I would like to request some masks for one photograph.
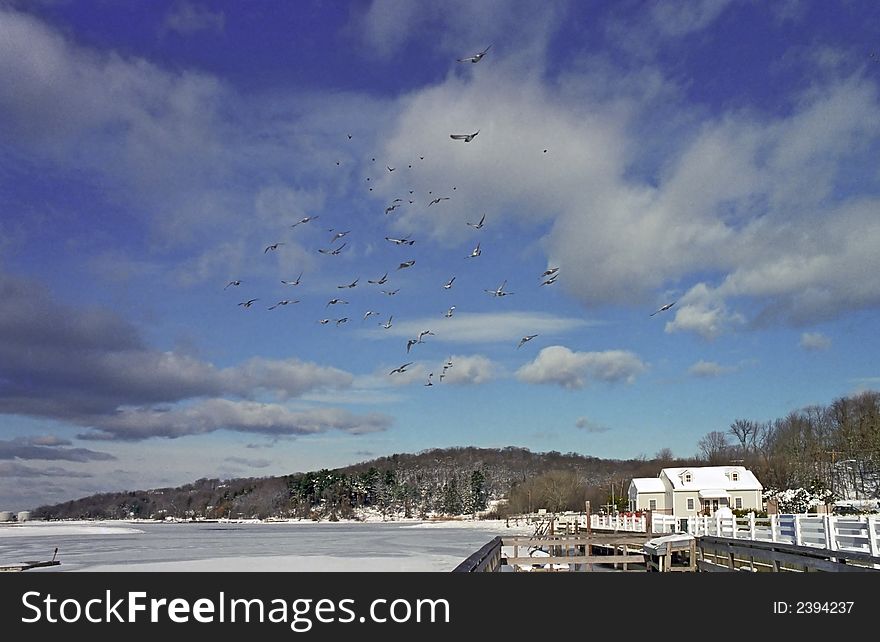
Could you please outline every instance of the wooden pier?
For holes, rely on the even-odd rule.
[[[26,561],[8,564],[0,564],[0,572],[21,572],[33,569],[60,565],[62,563],[56,560],[58,549],[56,546],[53,556],[51,560],[35,561]]]

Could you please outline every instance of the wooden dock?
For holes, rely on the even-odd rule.
[[[25,561],[16,563],[4,564],[0,564],[0,572],[21,572],[37,568],[56,566],[60,565],[62,563],[56,560],[58,549],[56,546],[53,556],[51,560],[45,560]]]

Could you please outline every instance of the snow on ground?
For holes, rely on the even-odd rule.
[[[113,522],[99,522],[83,521],[61,522],[50,522],[31,521],[23,523],[0,524],[0,538],[19,537],[74,535],[98,535],[131,534],[143,533],[144,531],[136,528],[121,526]]]

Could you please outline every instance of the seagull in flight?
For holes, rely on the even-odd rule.
[[[386,240],[397,245],[413,245],[415,241],[410,239],[398,239],[385,236],[385,240]]]
[[[317,252],[330,255],[338,255],[342,252],[340,251],[348,244],[344,243],[333,250],[320,248]]]
[[[291,281],[281,280],[282,284],[294,286],[299,285],[303,273],[301,272],[297,278],[293,281]]]
[[[290,304],[294,303],[299,303],[299,300],[288,300],[284,299],[286,300],[282,300],[266,309],[271,310],[276,308],[276,307]]]
[[[411,267],[415,262],[415,260],[411,260],[404,262],[400,263],[397,269],[402,269]]]
[[[388,321],[384,324],[379,324],[385,329],[390,329],[392,326],[392,322],[393,314],[391,317],[390,315]]]
[[[270,250],[277,250],[279,246],[284,245],[284,244],[285,243],[281,242],[279,243],[275,243],[270,245],[265,248],[264,253],[264,254],[268,252]]]
[[[559,267],[551,267],[553,268],[549,268],[543,272],[541,276],[544,277],[550,276],[554,274],[559,271]]]
[[[254,298],[256,299],[251,299],[247,301],[238,303],[238,305],[247,308],[252,307],[253,303],[259,300],[258,298]]]
[[[424,386],[432,386],[433,384],[431,380],[433,376],[433,373],[429,373],[428,376],[426,383],[425,382]]]
[[[654,316],[654,315],[667,310],[671,308],[674,304],[675,306],[676,301],[674,301],[670,303],[667,303],[662,306],[654,312],[649,315],[650,316]]]
[[[506,292],[503,290],[506,284],[506,280],[499,286],[494,290],[487,289],[484,291],[493,295],[493,296],[500,297],[509,295],[514,293],[510,292]]]
[[[400,288],[397,289],[389,291],[382,290],[381,292],[387,295],[392,296],[398,293],[400,289]]]
[[[397,168],[392,168],[392,167],[386,165],[386,169],[390,172],[392,172]]]
[[[240,280],[233,280],[228,283],[224,288],[224,290],[231,286],[238,286],[242,283],[241,282]]]
[[[350,233],[350,229],[349,231],[339,232],[338,232],[331,238],[330,242],[332,245],[332,243]]]
[[[430,202],[429,202],[428,206],[430,206],[434,204],[436,204],[443,200],[450,200],[450,197],[436,197]]]
[[[537,334],[532,334],[534,335],[529,335],[522,337],[517,346],[517,348],[521,347],[523,344],[533,339],[539,335]]]
[[[549,278],[541,283],[542,286],[547,285],[553,284],[555,282],[559,275],[555,274]]]
[[[451,306],[447,311],[445,314],[446,319],[447,318],[451,318],[453,315],[453,313],[456,308],[456,306]]]
[[[434,335],[436,334],[429,330],[422,330],[424,331],[420,331],[417,339],[417,343],[423,343],[422,338],[429,335],[432,336],[436,336]]]
[[[352,283],[348,284],[340,285],[337,286],[338,289],[352,288],[356,287],[357,283],[358,283],[359,279],[355,279]]]
[[[334,299],[329,300],[325,307],[328,307],[329,305],[342,304],[348,304],[348,302],[337,298],[332,298]]]
[[[408,362],[392,370],[389,374],[399,373],[403,373],[407,370],[405,369],[410,366],[414,362]]]
[[[336,319],[335,322],[337,326],[338,326],[348,321],[348,317],[342,317],[344,318]]]
[[[467,222],[467,225],[472,227],[476,229],[480,229],[484,226],[485,218],[485,214],[483,214],[479,222],[475,223]]]
[[[490,44],[487,48],[480,52],[472,56],[457,59],[458,62],[465,62],[476,63],[480,61],[486,54],[492,45]]]
[[[399,206],[399,203],[395,203],[385,208],[385,214],[389,214],[390,213]]]
[[[321,325],[325,325],[329,323],[330,321],[330,319],[322,319],[318,321]]]
[[[467,143],[472,141],[478,134],[479,130],[471,134],[451,134],[450,137],[454,140],[462,140]]]
[[[368,280],[368,283],[373,284],[384,284],[387,280],[387,271],[380,279],[376,280]]]
[[[319,218],[319,214],[314,216],[308,216],[304,217],[295,223],[291,225],[291,227],[295,227],[298,225],[302,224],[307,223],[318,218]]]
[[[364,315],[363,320],[366,320],[368,317],[380,314],[377,312],[372,310],[368,310]]]
[[[456,278],[454,275],[447,283],[442,286],[445,289],[451,289]]]
[[[407,345],[406,350],[408,354],[413,346],[420,342],[416,339],[410,339],[407,341]]]
[[[479,242],[475,248],[474,248],[469,256],[464,258],[474,258],[480,256],[481,253],[480,244]]]

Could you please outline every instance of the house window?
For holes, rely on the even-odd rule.
[[[732,472],[731,475],[731,479],[733,482],[737,482],[739,477],[739,476],[738,472]]]
[[[736,509],[742,509],[743,507],[742,497],[735,497],[734,500],[734,504]]]
[[[649,509],[653,511],[654,510],[656,510],[657,506],[656,507],[657,502],[656,499],[653,499],[649,500]]]
[[[692,481],[692,477],[691,473],[687,472],[689,473],[685,473],[684,477],[684,481],[685,483],[689,483]]]
[[[687,498],[687,510],[689,511],[693,511],[694,509],[694,499],[692,498]]]

